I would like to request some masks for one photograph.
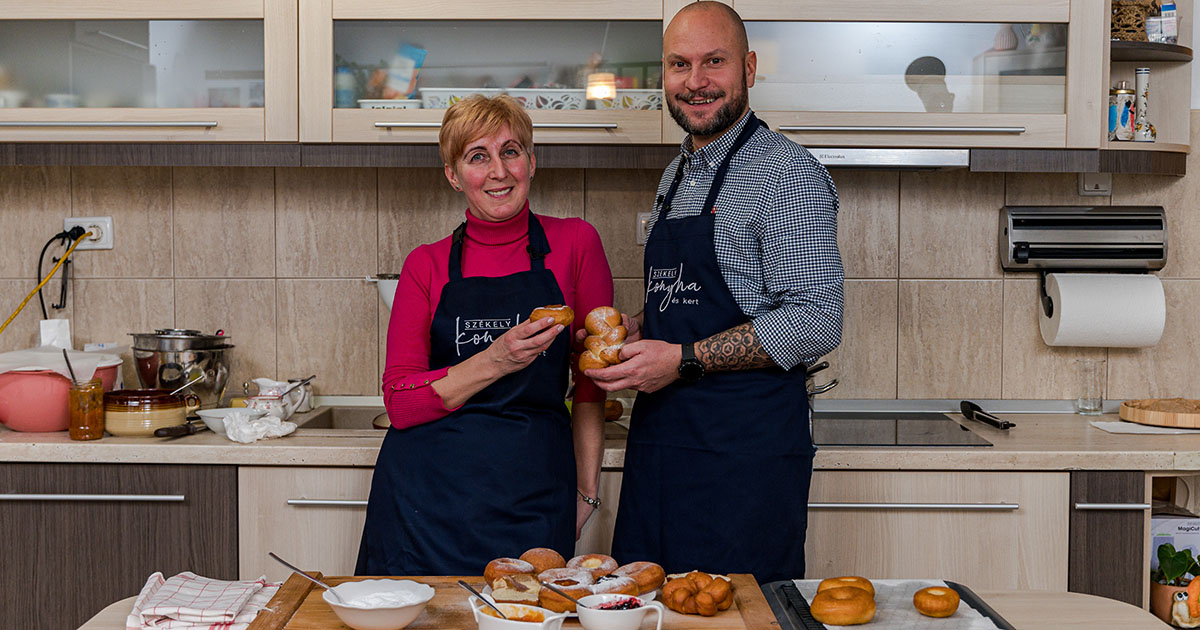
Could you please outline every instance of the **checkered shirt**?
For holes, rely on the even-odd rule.
[[[844,272],[837,244],[838,199],[835,185],[826,169],[804,148],[776,132],[760,127],[734,156],[716,201],[714,247],[721,273],[738,306],[751,319],[758,339],[769,356],[784,369],[811,363],[836,348],[841,341]],[[668,220],[699,215],[719,166],[748,120],[744,118],[717,139],[693,153],[689,137],[683,141],[681,155],[671,162],[661,178],[647,233],[652,233],[664,199],[677,170],[683,164],[683,178],[677,190]]]

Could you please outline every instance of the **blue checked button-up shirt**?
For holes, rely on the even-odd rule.
[[[765,351],[780,366],[788,370],[803,363],[810,364],[837,347],[841,339],[844,293],[844,272],[837,244],[838,199],[835,185],[826,169],[804,148],[776,132],[761,127],[734,156],[716,201],[714,248],[721,273],[738,306],[751,319],[756,334]],[[747,121],[745,117],[721,136],[694,153],[690,148],[690,137],[682,142],[682,154],[667,167],[660,181],[657,200],[647,229],[651,235],[668,188],[681,164],[684,171],[668,220],[699,215],[719,166]]]

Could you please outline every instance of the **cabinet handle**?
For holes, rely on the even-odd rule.
[[[363,500],[331,499],[287,499],[287,505],[300,506],[325,506],[348,507],[366,507],[369,501]]]
[[[186,495],[149,495],[127,494],[51,494],[29,493],[17,493],[13,494],[0,494],[0,501],[61,501],[122,502],[182,502],[186,500]]]
[[[132,127],[141,128],[186,127],[212,128],[218,126],[217,121],[71,121],[0,121],[0,127],[70,127],[74,128],[83,127],[128,128]]]
[[[440,128],[443,124],[439,121],[433,121],[431,122],[375,122],[374,125],[377,128]]]
[[[1026,131],[1026,127],[978,126],[890,126],[856,125],[831,126],[826,125],[801,125],[797,126],[781,126],[777,129],[782,132],[868,132],[899,133],[924,133],[928,132],[945,133],[995,133],[1020,134]]]
[[[531,125],[535,129],[616,129],[619,127],[618,123],[612,122],[582,123],[540,123],[536,122]]]
[[[1077,510],[1110,511],[1143,511],[1151,508],[1151,504],[1147,503],[1088,503],[1076,502],[1073,507]]]
[[[965,510],[988,511],[1015,511],[1019,509],[1019,504],[1001,503],[861,503],[840,502],[836,503],[808,503],[809,509],[871,509],[894,510]]]

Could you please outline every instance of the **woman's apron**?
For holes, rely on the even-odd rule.
[[[786,370],[774,368],[708,373],[693,385],[678,381],[654,393],[639,393],[633,409],[612,551],[619,561],[650,560],[661,563],[668,573],[692,570],[751,573],[761,582],[803,577],[807,506],[813,451],[809,430],[804,368]],[[715,202],[732,158],[761,124],[751,112],[741,134],[718,169],[700,215],[668,220],[671,204],[682,177],[683,165],[679,166],[645,250],[646,292],[643,333],[646,338],[675,343],[695,342],[749,321],[734,299],[721,274],[714,247]]]
[[[574,550],[576,475],[570,420],[564,401],[567,386],[570,334],[560,334],[549,349],[524,369],[505,376],[470,398],[461,408],[436,421],[404,429],[389,428],[376,464],[356,571],[358,575],[478,575],[493,557],[519,555],[531,547],[549,546],[569,558]],[[450,254],[449,275],[431,325],[431,370],[456,364],[487,348],[497,337],[523,321],[538,306],[563,303],[563,295],[553,273],[545,267],[544,256],[551,250],[541,225],[532,212],[528,214],[531,270],[495,278],[462,276],[462,253],[466,222],[455,230]]]

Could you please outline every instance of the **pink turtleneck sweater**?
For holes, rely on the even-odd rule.
[[[405,260],[394,299],[388,330],[386,360],[382,381],[384,400],[392,425],[401,429],[437,420],[452,412],[430,384],[445,376],[448,368],[430,370],[430,328],[444,286],[447,282],[451,236],[437,242],[416,247]],[[612,305],[614,281],[595,227],[578,218],[558,218],[538,215],[552,250],[545,259],[546,267],[553,272],[567,304],[573,308],[577,318],[570,334],[580,328],[587,313],[597,306]],[[508,220],[496,223],[481,220],[466,212],[467,228],[463,251],[463,276],[497,277],[529,270],[530,260],[526,251],[529,207],[527,203],[519,214]],[[605,400],[605,392],[575,370],[574,401],[596,402]]]

